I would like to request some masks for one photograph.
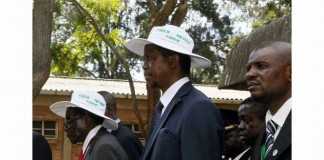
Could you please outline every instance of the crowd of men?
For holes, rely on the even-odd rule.
[[[291,159],[291,47],[289,43],[277,41],[262,44],[251,52],[246,66],[247,70],[246,75],[247,88],[252,95],[242,102],[238,110],[239,124],[228,127],[224,127],[220,111],[207,96],[193,86],[189,78],[191,67],[204,68],[210,66],[211,62],[206,58],[192,52],[194,47],[194,41],[183,29],[172,25],[153,27],[147,39],[136,38],[127,42],[125,46],[129,51],[138,55],[144,57],[144,73],[147,83],[152,87],[158,88],[163,92],[155,109],[149,133],[144,147],[129,129],[121,123],[116,114],[116,102],[111,94],[105,91],[96,92],[92,91],[74,91],[70,101],[63,101],[57,102],[50,106],[51,111],[65,119],[64,127],[68,137],[72,143],[84,143],[80,155],[80,160],[218,160],[225,159],[248,160],[285,160]]]

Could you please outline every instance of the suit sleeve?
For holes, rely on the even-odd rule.
[[[33,160],[52,160],[52,154],[51,149],[46,139],[41,135],[35,132],[33,132]]]
[[[223,124],[221,116],[219,110],[215,108],[215,107],[211,102],[207,101],[203,101],[192,104],[193,106],[188,107],[189,110],[186,111],[183,116],[183,124],[181,130],[181,149],[182,159],[189,160],[197,160],[199,159],[204,160],[220,160],[223,149]]]
[[[139,159],[141,154],[142,154],[143,148],[143,147],[139,141],[137,141],[136,137],[128,136],[127,138],[126,136],[125,142],[121,142],[125,145],[123,145],[124,150],[128,153],[128,156],[129,160],[137,160]]]

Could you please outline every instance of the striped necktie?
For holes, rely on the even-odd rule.
[[[266,129],[266,135],[265,148],[266,150],[265,155],[267,155],[270,151],[271,150],[274,143],[274,136],[276,132],[276,131],[278,128],[278,126],[274,121],[270,120],[267,122]]]

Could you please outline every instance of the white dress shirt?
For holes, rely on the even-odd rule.
[[[115,121],[114,119],[115,123],[116,121],[117,127],[115,128],[112,126],[110,121],[106,119],[105,118],[102,124],[103,127],[110,133],[113,131],[118,129],[118,126],[121,121],[118,117]]]
[[[163,106],[161,113],[161,117],[162,116],[167,107],[171,101],[178,91],[183,85],[189,81],[189,78],[188,77],[184,77],[180,79],[172,84],[163,94],[160,98],[160,102],[164,105]]]
[[[97,133],[102,126],[103,125],[97,125],[97,126],[90,130],[86,137],[86,138],[83,144],[82,149],[83,154],[85,154],[87,147],[88,146],[90,142]]]
[[[234,160],[240,160],[244,154],[250,150],[252,148],[250,147],[249,147],[246,149],[233,159]],[[249,160],[251,159],[251,155],[248,159]]]
[[[278,128],[274,136],[274,140],[276,139],[280,131],[283,126],[285,121],[289,114],[291,110],[291,98],[289,98],[279,109],[273,116],[270,111],[270,110],[267,111],[266,116],[266,125],[269,120],[270,120],[274,121],[278,126]]]

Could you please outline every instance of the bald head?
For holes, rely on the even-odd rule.
[[[238,112],[239,114],[243,112],[252,113],[254,113],[257,117],[258,118],[261,120],[263,120],[264,119],[267,108],[265,104],[255,101],[252,97],[248,97],[250,98],[245,99],[240,105],[238,109]]]
[[[259,51],[259,50],[268,49],[272,50],[272,54],[273,54],[277,57],[279,61],[285,64],[291,64],[291,44],[287,42],[279,41],[267,41],[262,43],[261,44],[261,45],[256,48],[251,52],[253,53]]]

